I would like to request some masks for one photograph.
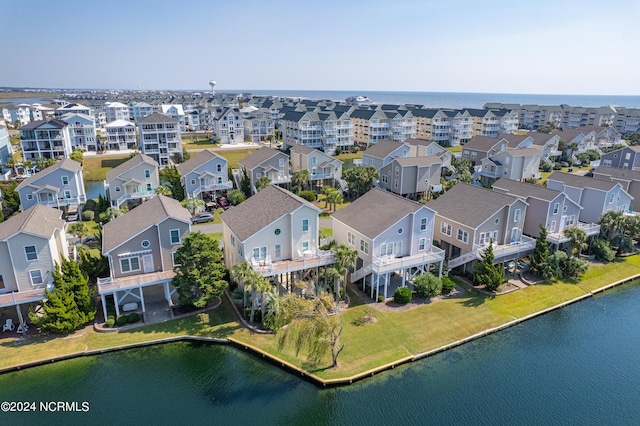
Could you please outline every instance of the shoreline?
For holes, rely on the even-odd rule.
[[[346,386],[392,369],[398,366],[423,359],[497,332],[545,314],[594,296],[608,290],[640,279],[640,273],[638,273],[590,291],[585,294],[542,310],[485,330],[425,352],[410,355],[350,376],[330,379],[324,379],[285,360],[277,357],[252,345],[233,338],[221,338],[189,335],[175,336],[97,349],[87,350],[37,360],[6,367],[0,368],[0,375],[56,362],[88,356],[92,356],[125,350],[178,342],[217,344],[228,345],[263,359],[271,364],[287,371],[319,387],[333,387]]]

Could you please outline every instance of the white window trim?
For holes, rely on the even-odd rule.
[[[136,272],[141,270],[142,263],[140,257],[136,256],[122,258],[120,258],[120,269],[122,273],[127,273]],[[131,259],[137,259],[138,263],[138,267],[137,269],[133,269],[131,261]],[[126,262],[129,266],[129,270],[125,271],[123,267],[123,262]]]
[[[347,239],[348,244],[352,246],[355,246],[355,234],[352,233],[348,231],[347,234]]]
[[[456,240],[460,241],[466,244],[468,244],[469,240],[469,233],[466,231],[460,228],[458,228],[457,231]]]
[[[445,222],[441,222],[441,233],[450,237],[452,236],[452,226]]]
[[[425,231],[427,229],[428,219],[429,218],[421,218],[420,225],[420,231]]]
[[[180,244],[181,242],[180,230],[178,229],[171,229],[169,232],[170,240],[170,244],[173,245]],[[173,241],[172,235],[173,231],[177,231],[178,235],[178,241],[176,242]]]
[[[520,221],[521,217],[521,209],[515,209],[514,214],[514,223],[516,223]]]
[[[426,248],[426,238],[420,238],[418,241],[418,251],[424,251]]]
[[[361,239],[360,242],[360,251],[368,255],[369,253],[369,251],[368,242],[363,239]]]
[[[36,261],[38,260],[38,256],[37,249],[35,245],[31,245],[29,246],[24,246],[24,248],[25,258],[27,262],[31,262]],[[35,259],[29,259],[27,251],[27,247],[28,249],[29,247],[33,247],[34,249]]]
[[[302,232],[308,232],[309,230],[309,219],[302,219]],[[306,230],[305,228],[306,225]]]
[[[32,270],[29,270],[29,274],[30,280],[32,286],[45,284],[44,283],[44,278],[40,269],[36,269]],[[32,272],[37,272],[39,273],[41,282],[39,283],[34,283]]]
[[[172,254],[172,264],[175,268],[175,266],[179,266],[181,264],[176,263],[176,261],[177,251],[173,251]]]
[[[61,176],[61,180],[63,185],[69,185],[69,177],[67,176]],[[65,181],[66,179],[66,183]]]

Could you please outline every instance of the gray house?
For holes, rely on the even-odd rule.
[[[442,162],[442,167],[450,168],[454,157],[453,153],[435,142],[428,140],[416,138],[405,139],[404,143],[409,145],[411,148],[411,156],[421,157],[424,156],[438,156]]]
[[[20,183],[16,189],[19,194],[21,205],[24,210],[28,209],[34,205],[39,204],[50,207],[65,209],[71,206],[78,206],[86,203],[86,197],[82,172],[82,167],[80,163],[69,159],[64,159],[27,178]]]
[[[284,184],[288,186],[291,181],[291,176],[289,160],[289,156],[281,151],[272,149],[266,147],[262,147],[245,158],[239,161],[240,170],[246,169],[249,177],[253,194],[257,192],[255,186],[256,182],[260,177],[267,176],[273,184]]]
[[[363,291],[369,285],[371,297],[377,299],[380,293],[386,298],[390,295],[388,287],[398,285],[405,286],[417,274],[428,272],[433,264],[441,275],[444,252],[433,245],[435,211],[426,206],[380,189],[374,188],[348,206],[335,212],[332,216],[333,220],[334,239],[338,243],[345,243],[359,252],[355,269],[351,274],[351,282],[362,280]]]
[[[528,203],[523,230],[524,234],[534,238],[538,237],[540,233],[540,225],[546,226],[548,242],[559,245],[569,240],[564,234],[565,229],[572,227],[578,227],[584,230],[588,236],[599,234],[600,226],[595,223],[583,223],[578,220],[582,207],[576,202],[572,200],[563,192],[537,185],[502,178],[495,182],[493,186],[494,191],[518,197],[524,200]]]
[[[623,189],[633,197],[631,204],[633,212],[640,212],[640,171],[636,170],[615,168],[611,167],[600,166],[593,171],[593,178],[603,180],[619,183],[622,185]]]
[[[176,166],[181,175],[181,179],[185,194],[202,198],[205,193],[214,193],[220,191],[228,190],[233,188],[233,183],[228,178],[228,171],[227,160],[210,150],[206,149],[190,159]]]
[[[379,140],[376,144],[371,146],[364,151],[362,157],[362,167],[373,167],[377,170],[379,170],[390,162],[393,158],[400,157],[407,157],[411,156],[411,147],[406,143],[389,140]]]
[[[62,257],[68,255],[68,246],[60,210],[37,204],[19,214],[9,218],[0,224],[0,310],[3,320],[8,317],[14,319],[12,309],[5,309],[15,306],[17,317],[16,323],[20,324],[18,331],[24,331],[25,318],[23,317],[20,305],[28,305],[42,300],[45,296],[45,289],[52,284],[52,278],[51,271],[55,271],[55,264],[61,262]]]
[[[580,213],[579,221],[587,223],[597,223],[602,215],[608,211],[617,211],[623,213],[629,211],[633,197],[626,191],[620,183],[595,179],[588,177],[556,171],[549,176],[546,187],[564,192],[573,200],[583,207]]]
[[[606,153],[601,155],[601,166],[610,167],[624,169],[640,169],[640,146],[628,146],[623,148]]]
[[[493,241],[495,261],[500,262],[517,259],[531,252],[535,246],[535,240],[523,235],[524,224],[528,205],[524,200],[472,185],[459,183],[438,198],[429,202],[427,206],[438,212],[435,221],[434,240],[439,241],[449,260],[448,265],[453,268],[465,265],[480,258],[483,250]]]
[[[175,290],[171,290],[170,282],[174,275],[175,257],[177,249],[181,247],[182,239],[188,235],[191,228],[190,213],[176,200],[162,195],[158,195],[134,209],[104,225],[102,255],[108,258],[110,269],[110,277],[98,280],[98,288],[106,319],[106,297],[112,295],[117,315],[123,310],[137,310],[139,303],[143,317],[146,312],[145,297],[148,303],[167,303],[167,307],[172,305],[171,296]]]
[[[382,167],[379,171],[380,176],[379,185],[382,188],[399,195],[405,196],[410,199],[417,200],[433,191],[437,192],[441,191],[440,179],[442,164],[440,157],[434,156],[424,156],[420,157],[406,157],[395,158],[388,164]]]
[[[328,185],[345,187],[344,181],[342,179],[342,170],[343,162],[332,157],[316,149],[310,148],[306,146],[297,144],[292,146],[290,150],[291,162],[291,168],[292,174],[301,170],[308,170],[310,174],[311,186],[316,189],[320,190],[322,186]]]
[[[105,192],[112,206],[119,207],[125,202],[134,201],[141,201],[155,196],[155,189],[160,185],[158,169],[158,163],[152,158],[143,154],[139,154],[106,173],[105,188]]]

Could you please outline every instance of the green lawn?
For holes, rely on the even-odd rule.
[[[458,145],[459,146],[447,147],[446,149],[451,152],[455,153],[460,152],[462,152],[462,146]]]
[[[227,159],[228,163],[228,168],[233,169],[238,168],[238,162],[257,150],[257,148],[247,148],[243,149],[234,150],[226,149],[219,149],[215,150],[217,154]]]
[[[198,137],[197,139],[183,138],[182,140],[183,148],[187,150],[202,149],[218,148],[219,146],[211,141],[210,139],[202,137]]]
[[[333,157],[343,162],[355,159],[359,159],[362,158],[362,151],[359,151],[355,153],[348,152],[339,154],[339,155]]]
[[[83,176],[85,181],[101,181],[105,180],[107,172],[121,164],[129,159],[129,155],[119,156],[105,156],[97,155],[95,156],[87,157],[83,159]]]
[[[333,206],[328,206],[325,210],[325,201],[324,201],[326,197],[324,194],[318,194],[318,198],[316,202],[314,202],[314,206],[315,205],[319,208],[323,209],[325,213],[330,214],[328,213],[333,212]],[[336,210],[338,210],[347,206],[351,204],[350,200],[336,205]]]

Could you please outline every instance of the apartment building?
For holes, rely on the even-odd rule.
[[[106,141],[106,150],[120,150],[135,149],[137,146],[137,142],[136,129],[134,124],[127,120],[120,119],[110,122],[105,125]]]
[[[96,127],[94,118],[88,115],[79,113],[67,113],[60,117],[60,120],[69,124],[70,132],[70,136],[72,140],[72,149],[81,149],[85,151],[97,151],[98,141]]]
[[[139,150],[143,154],[147,155],[157,161],[161,167],[171,164],[171,157],[182,156],[182,141],[179,121],[165,114],[159,113],[154,113],[138,120],[138,129],[140,136]]]
[[[44,121],[35,121],[22,126],[20,130],[20,141],[23,152],[23,156],[24,160],[34,160],[38,158],[68,158],[72,151],[72,147],[70,127],[66,122],[55,119]]]
[[[119,120],[128,121],[130,120],[130,113],[129,106],[120,102],[107,102],[104,104],[105,108],[105,115],[107,123]]]

